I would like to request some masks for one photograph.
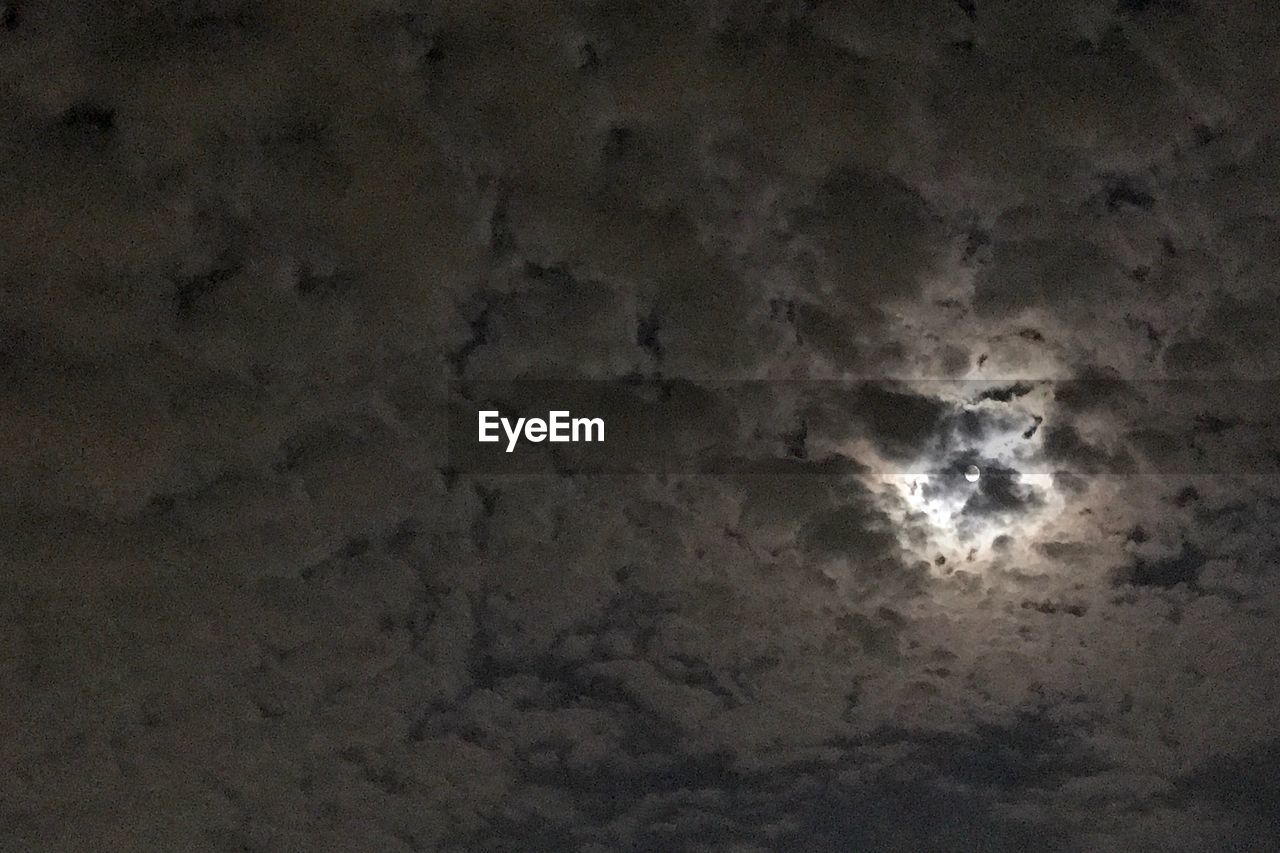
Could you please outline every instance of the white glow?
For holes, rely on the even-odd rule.
[[[881,481],[891,487],[890,511],[903,534],[903,546],[938,566],[940,572],[947,573],[956,568],[980,570],[998,556],[1023,557],[1036,535],[1060,520],[1065,502],[1062,495],[1054,488],[1051,475],[1035,474],[1020,476],[1019,481],[1035,489],[1042,502],[1006,518],[997,515],[983,516],[964,513],[965,503],[981,487],[967,477],[967,470],[961,480],[962,488],[930,488],[939,485],[929,474],[885,475]],[[1009,543],[997,551],[992,548],[993,542],[1002,535],[1010,537]],[[940,564],[935,562],[937,557],[945,558]]]
[[[1035,537],[1061,525],[1065,502],[1043,460],[1042,413],[1052,406],[1052,386],[1046,382],[1029,382],[1034,386],[1007,400],[983,395],[1011,384],[1012,379],[957,382],[922,381],[921,394],[951,401],[958,410],[979,413],[985,418],[982,436],[956,429],[913,461],[883,459],[869,441],[857,441],[844,448],[851,457],[866,461],[884,488],[884,508],[895,521],[904,548],[936,566],[944,575],[962,567],[970,572],[998,564],[1032,559]],[[1034,500],[1014,500],[1009,507],[1001,509],[1005,478],[1011,475],[1034,494]]]

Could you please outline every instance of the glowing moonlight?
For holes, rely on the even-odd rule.
[[[969,465],[965,471],[964,475],[966,480],[972,483],[978,481],[981,475],[980,469],[975,465]]]

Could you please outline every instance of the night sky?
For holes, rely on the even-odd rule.
[[[673,853],[1280,850],[1280,36],[1274,2],[909,0],[451,0],[7,0],[0,16],[0,851]],[[500,379],[546,410],[564,379],[668,399],[674,416],[605,407],[607,471],[578,468],[563,453],[510,472],[458,456],[450,403]]]

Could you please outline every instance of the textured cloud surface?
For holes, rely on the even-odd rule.
[[[1280,846],[1273,806],[1280,717],[1280,502],[1276,327],[1280,324],[1280,72],[1271,6],[1258,2],[573,2],[16,1],[0,11],[0,585],[0,849],[262,851],[1268,850]],[[627,377],[705,382],[693,414],[725,419],[778,453],[717,476],[492,476],[459,471],[445,455],[448,385],[490,379]],[[714,383],[766,379],[767,398],[748,409]],[[810,396],[799,379],[875,380]]]

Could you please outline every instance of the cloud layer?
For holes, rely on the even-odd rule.
[[[63,850],[651,850],[1263,850],[1280,842],[1268,805],[1277,722],[1277,409],[1278,144],[1271,125],[1280,90],[1270,12],[1265,3],[720,2],[24,2],[0,4],[0,449],[0,675],[0,848]],[[770,380],[771,398],[742,422],[775,443],[778,457],[719,476],[503,478],[454,470],[445,459],[446,394],[450,381],[630,377],[705,381],[707,412],[744,412],[710,380]],[[787,379],[901,379],[811,401],[791,396]],[[916,484],[881,475],[888,464],[930,476]],[[957,476],[972,462],[985,470],[976,487]]]

